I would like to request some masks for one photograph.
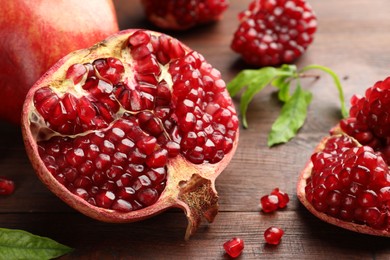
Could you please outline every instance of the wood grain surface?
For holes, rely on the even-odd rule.
[[[390,259],[390,239],[358,234],[335,227],[316,219],[298,202],[295,192],[298,175],[318,142],[340,118],[340,107],[336,90],[330,77],[320,72],[320,80],[306,79],[302,82],[303,87],[312,91],[314,96],[305,125],[289,143],[270,148],[266,144],[267,135],[281,108],[273,89],[267,88],[255,98],[249,107],[248,117],[249,128],[241,131],[239,146],[231,163],[217,179],[216,185],[220,198],[220,211],[214,223],[210,224],[203,223],[197,233],[188,241],[183,241],[186,224],[185,214],[176,209],[170,210],[158,216],[140,222],[127,224],[109,224],[90,219],[73,210],[47,190],[34,173],[25,153],[19,127],[2,122],[0,126],[0,174],[14,179],[17,187],[15,193],[8,197],[0,197],[0,227],[26,230],[38,235],[49,237],[74,248],[74,252],[60,259],[227,259],[222,247],[224,242],[234,236],[238,236],[245,240],[245,249],[240,259]],[[314,63],[330,67],[340,76],[348,101],[354,93],[363,94],[366,88],[390,75],[390,0],[311,0],[310,2],[318,16],[318,29],[315,40],[308,50],[296,63],[299,68]],[[240,69],[247,68],[229,46],[238,22],[235,16],[249,4],[250,0],[232,0],[230,7],[220,22],[184,32],[166,32],[178,38],[190,47],[202,53],[208,61],[221,71],[225,81],[231,80]],[[145,20],[139,0],[114,0],[121,29],[134,28],[144,28],[158,30]],[[286,209],[270,214],[260,213],[258,205],[260,196],[269,193],[275,186],[290,194],[291,201]],[[268,226],[278,226],[286,230],[280,246],[268,246],[264,244],[263,233]]]

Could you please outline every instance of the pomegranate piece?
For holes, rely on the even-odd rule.
[[[156,26],[163,29],[176,30],[186,30],[195,26],[208,23],[219,20],[229,5],[228,0],[195,0],[191,1],[175,0],[167,0],[163,1],[157,0],[142,0],[141,2],[143,5],[145,13],[150,22],[151,22]]]
[[[331,136],[324,138],[318,146],[300,176],[297,189],[298,198],[313,214],[325,221],[344,228],[362,233],[383,236],[390,236],[390,187],[389,156],[389,132],[386,121],[390,92],[390,78],[386,78],[367,89],[364,97],[356,95],[352,97],[349,117],[341,120],[339,124],[330,131]]]
[[[40,179],[59,197],[71,206],[90,217],[109,222],[130,222],[152,216],[170,207],[179,207],[185,211],[189,221],[186,238],[194,232],[203,215],[210,223],[217,213],[217,193],[214,186],[215,179],[231,160],[238,142],[238,120],[234,106],[219,72],[210,65],[202,56],[168,35],[145,30],[126,30],[106,39],[103,44],[73,53],[61,60],[36,83],[27,96],[23,116],[23,133],[28,155]],[[194,199],[203,203],[193,203]]]
[[[0,195],[9,195],[13,193],[15,188],[14,182],[6,177],[2,176],[0,176]]]
[[[92,6],[89,2],[76,0],[40,1],[16,0],[2,3],[2,14],[0,18],[0,66],[0,87],[2,91],[2,104],[0,108],[0,119],[20,125],[23,102],[29,89],[51,66],[64,56],[73,51],[88,47],[119,31],[116,16],[112,0],[106,0],[96,1]],[[74,68],[74,76],[76,81],[80,68]],[[73,15],[64,15],[64,10],[69,14]],[[22,34],[24,40],[19,40]],[[101,21],[104,16],[104,22]]]
[[[284,231],[281,229],[277,227],[270,227],[266,229],[264,233],[264,237],[267,244],[273,245],[277,245],[280,243],[281,239],[284,234]]]
[[[382,81],[378,81],[371,87],[366,90],[365,96],[354,95],[351,100],[350,116],[347,118],[340,121],[340,127],[342,131],[356,139],[360,144],[370,146],[376,151],[380,152],[388,164],[390,160],[389,138],[390,134],[390,120],[388,117],[388,112],[390,109],[389,97],[390,93],[390,77]]]
[[[289,197],[287,193],[280,191],[279,188],[275,188],[270,194],[262,196],[260,200],[260,206],[262,211],[266,213],[274,212],[278,209],[285,208],[287,205],[289,201]]]
[[[253,0],[247,9],[239,14],[240,24],[234,35],[231,45],[232,50],[240,54],[246,63],[258,66],[270,66],[279,65],[283,63],[291,63],[303,54],[313,40],[317,25],[316,17],[310,5],[304,0],[277,0],[273,1],[265,0]]]
[[[235,237],[225,242],[223,245],[225,251],[230,257],[235,258],[236,258],[241,255],[242,252],[244,248],[244,242],[242,239]]]

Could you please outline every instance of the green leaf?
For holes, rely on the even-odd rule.
[[[240,104],[240,108],[242,119],[242,123],[245,128],[247,128],[246,112],[249,104],[252,101],[253,97],[265,87],[278,77],[291,76],[292,70],[295,66],[286,65],[280,68],[268,67],[264,67],[260,69],[256,70],[243,70],[234,78],[227,84],[227,88],[229,93],[232,97],[236,95],[241,90],[246,87],[246,88],[241,97]]]
[[[297,132],[303,125],[307,115],[307,109],[310,103],[312,98],[312,94],[308,91],[302,89],[300,85],[298,85],[290,99],[288,99],[282,108],[281,113],[272,126],[270,133],[268,137],[268,146],[273,146],[273,145],[286,142],[296,135]]]
[[[323,71],[330,75],[332,77],[336,87],[339,93],[339,98],[341,106],[341,113],[343,118],[347,118],[349,113],[346,107],[344,95],[341,83],[336,73],[330,69],[330,68],[315,64],[313,64],[305,67],[300,71],[303,72],[313,69],[318,69]]]
[[[38,259],[36,260],[50,259],[58,257],[68,253],[74,250],[51,239],[45,237],[41,237],[22,230],[18,230],[10,229],[0,228],[0,259],[3,260],[24,259],[33,260]]]
[[[258,74],[250,81],[246,90],[242,95],[241,97],[240,104],[240,108],[242,119],[242,121],[243,127],[247,128],[248,126],[246,118],[246,112],[249,104],[252,100],[254,96],[268,85],[277,74],[277,70],[275,68],[271,67],[267,67],[260,69]]]
[[[271,85],[279,89],[278,94],[278,99],[283,102],[286,102],[290,97],[290,84],[293,79],[298,77],[297,71],[297,67],[295,65],[283,64],[280,68],[279,70],[285,72],[286,74],[282,76],[276,77],[271,83]]]
[[[286,102],[290,97],[290,89],[291,77],[289,76],[283,76],[275,79],[271,84],[279,89],[278,94],[278,99],[283,102]]]
[[[247,129],[248,125],[246,117],[248,107],[254,96],[269,84],[278,89],[278,99],[284,103],[281,114],[275,122],[269,135],[268,144],[271,146],[278,143],[286,142],[293,137],[303,124],[305,120],[307,112],[307,108],[313,95],[308,91],[304,91],[300,85],[299,78],[309,76],[302,73],[312,69],[319,69],[329,74],[333,79],[338,91],[341,105],[341,113],[344,118],[348,116],[348,112],[346,108],[343,91],[339,78],[332,70],[326,67],[318,65],[309,65],[298,71],[296,65],[291,65],[285,64],[278,68],[272,67],[264,67],[257,70],[243,70],[227,84],[227,89],[232,97],[236,95],[241,91],[243,92],[240,100],[240,109],[243,127]],[[291,84],[295,80],[297,83],[293,95],[291,95]]]
[[[250,84],[251,81],[258,75],[259,71],[260,70],[242,70],[242,71],[238,73],[236,77],[231,80],[227,85],[227,89],[229,93],[232,97],[236,95],[242,88]]]

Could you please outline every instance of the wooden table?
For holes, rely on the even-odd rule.
[[[73,210],[47,190],[36,177],[25,154],[19,128],[5,123],[0,123],[0,174],[13,178],[18,188],[12,196],[0,198],[0,227],[26,230],[38,235],[49,237],[77,249],[72,253],[60,259],[226,259],[222,246],[224,242],[234,236],[240,236],[245,242],[245,250],[239,259],[390,259],[390,239],[373,237],[347,231],[320,221],[311,214],[298,202],[295,192],[297,179],[316,144],[340,118],[337,93],[329,76],[322,74],[320,80],[315,81],[308,79],[303,81],[303,87],[311,90],[314,94],[306,123],[295,138],[288,143],[271,148],[266,147],[267,134],[281,107],[272,88],[268,88],[255,97],[248,114],[249,130],[242,129],[238,149],[231,163],[217,180],[216,185],[220,198],[220,210],[213,224],[203,223],[197,233],[188,241],[183,240],[187,220],[181,211],[173,209],[153,218],[136,223],[124,224],[107,224],[90,219]],[[347,100],[355,93],[363,94],[365,89],[390,74],[390,0],[323,1],[311,0],[311,4],[317,13],[319,24],[314,43],[296,63],[300,67],[314,63],[330,67],[341,77]],[[171,33],[192,48],[203,54],[209,62],[221,71],[225,80],[229,81],[244,66],[229,47],[237,23],[236,14],[247,6],[249,0],[236,0],[219,23],[180,33]],[[156,29],[145,21],[139,2],[135,0],[115,0],[121,29],[138,27]],[[260,196],[268,193],[277,186],[290,195],[291,200],[286,209],[270,214],[260,213],[258,205]],[[264,243],[263,232],[268,226],[278,226],[286,230],[280,246],[268,246]]]

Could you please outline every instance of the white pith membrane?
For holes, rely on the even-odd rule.
[[[314,201],[310,203],[306,190],[308,184],[308,180],[313,183],[313,161],[310,159],[301,173],[299,179],[297,186],[297,196],[300,201],[313,215],[326,222],[348,230],[360,233],[379,236],[390,236],[390,208],[385,205],[390,205],[389,200],[382,201],[383,205],[377,204],[375,207],[383,207],[385,208],[380,208],[381,212],[380,218],[384,219],[383,224],[379,227],[374,227],[361,221],[353,220],[348,220],[333,216],[326,212],[321,211],[313,205]],[[345,148],[343,152],[338,151],[334,150],[333,157],[341,158],[339,154],[344,154],[351,152],[350,154],[355,153],[354,151],[366,151],[375,155],[380,162],[378,166],[378,171],[380,171],[379,167],[386,166],[383,178],[384,182],[390,184],[390,176],[388,172],[388,167],[382,157],[367,146],[362,146],[358,141],[342,132],[343,131],[337,126],[330,131],[332,135],[325,137],[315,149],[313,155],[319,152],[322,152],[330,139],[335,138],[347,138],[351,142],[352,148]],[[355,208],[356,207],[362,212],[373,209],[374,206],[365,208],[364,206],[361,206],[356,194]],[[368,193],[372,192],[379,195],[377,191],[381,189],[389,191],[390,187],[386,185],[380,188],[376,187],[372,190],[365,187]],[[371,182],[371,180],[375,179],[376,170],[370,171],[369,177]],[[328,195],[334,191],[338,192],[346,189],[346,187],[342,188],[336,189],[329,189]],[[317,178],[325,178],[331,174],[324,174],[320,176],[316,172]],[[346,169],[350,167],[345,164],[341,169]],[[326,207],[330,210],[331,205],[329,203]],[[352,197],[349,193],[342,195]],[[342,209],[343,205],[339,205],[340,209]],[[388,197],[388,194],[383,195]],[[358,167],[365,167],[359,165]],[[353,179],[352,183],[356,181]],[[373,190],[376,189],[376,193]]]
[[[86,64],[102,58],[115,58],[120,60],[124,68],[124,72],[120,82],[124,82],[126,86],[132,86],[139,83],[135,78],[137,65],[127,46],[129,36],[139,31],[137,30],[123,31],[88,49],[72,53],[61,60],[55,65],[36,83],[27,96],[25,105],[22,126],[26,149],[35,170],[40,178],[48,187],[54,193],[72,207],[89,216],[106,222],[132,222],[152,216],[170,207],[178,207],[184,209],[189,222],[186,234],[187,239],[196,229],[203,215],[210,223],[218,212],[218,197],[214,185],[215,179],[226,166],[231,159],[236,149],[238,138],[238,121],[233,104],[225,88],[218,97],[228,98],[226,108],[231,116],[225,134],[225,143],[229,144],[222,158],[216,159],[214,163],[208,159],[198,163],[192,163],[185,158],[194,152],[189,150],[184,154],[180,153],[168,159],[165,165],[166,177],[161,183],[162,190],[157,199],[154,203],[126,211],[97,206],[74,194],[54,177],[45,164],[45,158],[51,157],[43,152],[42,145],[37,146],[37,142],[45,144],[56,138],[62,140],[62,134],[51,129],[47,119],[40,114],[34,104],[34,95],[38,90],[49,87],[60,99],[66,94],[71,94],[78,99],[92,95],[82,87],[87,79],[87,74],[75,85],[72,80],[65,79],[67,69],[74,64]],[[96,135],[101,136],[113,130],[113,125],[124,120],[138,122],[140,113],[154,111],[149,109],[132,112],[120,105],[118,110],[113,113],[113,118],[105,127],[80,131],[73,134],[66,134],[66,140],[73,144],[74,140]],[[169,87],[172,95],[174,82],[169,71],[170,65],[178,59],[172,59],[168,64],[158,64],[160,73],[156,76],[157,82],[165,81]],[[220,78],[220,74],[203,60],[199,71],[208,72],[209,77],[213,78],[215,86],[224,87],[224,83]],[[165,126],[165,121],[176,122],[175,104],[168,119],[158,119],[160,126]],[[180,44],[186,55],[199,55],[172,38],[168,37],[173,44]],[[162,135],[169,141],[177,141],[166,128],[162,127],[163,131]],[[78,150],[75,146],[72,150],[76,156],[84,155],[85,151]],[[111,191],[105,195],[104,199],[117,199]],[[142,127],[142,137],[153,135]],[[157,144],[153,154],[162,149],[163,144]],[[162,34],[146,31],[151,36],[158,37]],[[212,123],[218,122],[218,118],[213,118]],[[151,168],[142,161],[144,168]],[[160,166],[155,172],[163,171]],[[205,143],[210,144],[211,140],[206,139]],[[38,154],[44,155],[48,157],[43,158]],[[98,73],[95,68],[96,75],[99,79]],[[217,133],[217,127],[212,131]],[[120,104],[118,99],[112,98],[116,101]],[[124,134],[117,130],[120,135]],[[111,92],[109,86],[107,91]]]

